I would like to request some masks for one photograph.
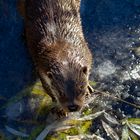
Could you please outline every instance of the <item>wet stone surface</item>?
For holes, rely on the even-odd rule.
[[[121,96],[122,98],[127,100],[131,102],[139,104],[139,99],[138,94],[139,96],[140,80],[140,56],[139,52],[140,44],[140,10],[139,12],[140,5],[138,0],[134,1],[126,0],[112,1],[114,0],[99,0],[101,1],[94,0],[88,1],[88,0],[83,3],[87,6],[83,6],[82,12],[83,22],[83,29],[90,47],[93,52],[94,60],[94,64],[91,79],[99,83],[97,88],[107,91],[111,92],[112,94]],[[124,104],[125,105],[120,105],[120,110],[126,115],[131,115],[136,117],[140,117],[140,113],[139,110],[133,108]]]

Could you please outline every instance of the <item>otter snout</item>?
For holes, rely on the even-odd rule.
[[[69,112],[73,112],[78,111],[80,110],[80,106],[79,106],[75,104],[71,104],[67,106],[67,107],[69,111]]]
[[[78,111],[82,108],[83,104],[83,100],[80,100],[76,98],[75,97],[73,101],[68,100],[68,98],[64,98],[64,96],[62,99],[62,96],[59,100],[59,104],[60,103],[62,108],[67,112],[74,112]]]

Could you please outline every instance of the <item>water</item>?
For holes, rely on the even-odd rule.
[[[27,85],[31,79],[32,76],[31,71],[31,62],[28,55],[27,54],[27,50],[24,44],[24,42],[22,38],[23,28],[23,23],[22,19],[18,13],[17,11],[16,4],[16,0],[11,1],[9,0],[1,0],[0,3],[0,95],[1,95],[8,98],[13,96],[14,95]]]
[[[110,0],[99,0],[101,1],[95,0],[84,0],[82,7],[81,14],[83,18],[83,29],[85,33],[86,38],[93,53],[94,60],[94,64],[91,76],[91,79],[99,83],[97,88],[113,93],[115,95],[121,96],[122,98],[134,103],[138,103],[139,105],[139,100],[138,96],[140,90],[135,90],[135,86],[138,89],[140,88],[140,53],[139,55],[140,41],[140,1],[120,0],[116,1]],[[135,117],[140,117],[140,111],[124,104],[120,109],[125,115],[129,115]]]

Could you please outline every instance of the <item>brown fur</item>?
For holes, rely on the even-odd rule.
[[[92,61],[92,57],[84,38],[81,25],[79,9],[80,5],[80,0],[26,0],[25,7],[25,24],[27,41],[29,49],[35,64],[36,69],[40,77],[42,84],[44,88],[50,95],[53,99],[58,101],[66,111],[69,111],[68,108],[69,105],[74,104],[78,105],[79,110],[83,104],[84,100],[85,94],[89,92],[88,89],[88,80]]]

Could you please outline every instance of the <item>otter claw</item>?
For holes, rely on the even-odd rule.
[[[54,115],[55,114],[59,117],[57,118],[62,118],[67,116],[67,112],[64,111],[64,110],[57,107],[54,107],[54,109],[53,107],[51,111]]]
[[[93,93],[94,91],[94,89],[92,88],[93,87],[88,84],[88,88],[89,94]]]
[[[62,109],[60,109],[58,113],[59,118],[67,117],[67,112],[66,112]]]
[[[87,100],[90,96],[92,94],[88,91],[85,96]]]

